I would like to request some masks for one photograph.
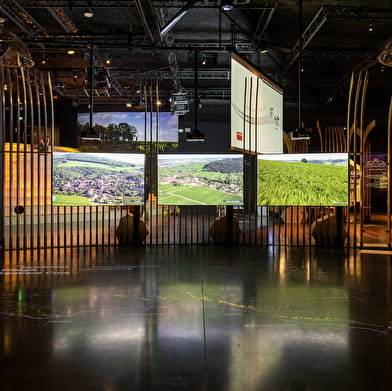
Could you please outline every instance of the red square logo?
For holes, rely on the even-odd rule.
[[[242,132],[236,132],[236,138],[238,141],[242,141]]]

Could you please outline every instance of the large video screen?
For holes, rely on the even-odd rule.
[[[233,53],[231,61],[231,147],[238,150],[259,153],[283,153],[283,92],[281,88],[246,61],[237,55]]]
[[[157,113],[152,113],[152,122],[149,112],[146,116],[144,112],[95,112],[93,115],[93,130],[90,129],[90,113],[78,113],[78,126],[81,138],[104,142],[105,141],[117,142],[142,141],[178,142],[178,116],[169,112],[159,112],[157,121]],[[158,138],[156,132],[158,127]]]
[[[190,155],[170,154],[158,156],[158,201],[160,205],[243,205],[243,156],[239,154],[215,155]]]
[[[103,205],[135,205],[142,204],[144,200],[144,154],[98,153],[70,153],[54,152],[52,168],[52,206],[80,206]]]
[[[300,154],[259,155],[257,163],[257,205],[288,206],[348,206],[348,156],[344,153],[302,153]]]

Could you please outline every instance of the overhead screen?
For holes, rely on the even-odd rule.
[[[157,113],[152,113],[152,122],[149,112],[146,116],[144,112],[95,112],[93,115],[93,130],[95,134],[89,134],[90,130],[90,113],[78,113],[78,125],[81,137],[95,139],[102,141],[114,141],[118,142],[125,141],[145,141],[178,142],[178,116],[169,112],[162,112],[158,113],[158,123],[157,120]],[[156,131],[158,127],[158,138]]]
[[[243,201],[243,156],[238,154],[218,155],[187,155],[158,155],[158,196],[159,204],[164,205],[242,205]]]
[[[257,163],[257,205],[288,206],[348,206],[348,156],[344,153],[330,153],[316,154],[303,153],[297,154],[259,155]]]
[[[232,54],[231,65],[231,147],[238,150],[256,153],[283,153],[283,134],[282,130],[283,122],[283,91],[274,83],[250,64],[236,54]]]
[[[66,153],[54,152],[52,170],[52,206],[80,206],[103,205],[138,205],[143,203],[144,199],[144,154],[98,153]]]

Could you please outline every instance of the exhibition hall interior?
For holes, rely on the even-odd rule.
[[[0,390],[79,391],[244,391],[392,390],[390,359],[392,352],[392,213],[391,208],[392,116],[392,1],[344,1],[288,0],[269,2],[246,0],[156,1],[152,0],[4,0],[0,2],[0,195]]]

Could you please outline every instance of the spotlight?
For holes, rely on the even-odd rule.
[[[132,107],[132,103],[128,102],[124,105],[128,108],[131,108]]]
[[[47,64],[45,63],[47,62],[49,58],[48,54],[44,53],[42,55],[42,59],[41,63],[43,64]]]
[[[92,10],[89,8],[87,8],[84,12],[84,14],[83,12],[84,17],[89,18],[93,18],[94,14]]]
[[[75,72],[73,74],[73,81],[76,82],[77,82],[78,78],[78,74]]]
[[[202,65],[206,65],[207,64],[207,60],[206,55],[203,55],[202,58],[202,63],[201,61]]]
[[[111,63],[112,58],[111,55],[107,55],[109,56],[107,57],[105,62],[106,62],[107,65],[110,65]]]
[[[75,50],[69,50],[68,49],[67,54],[72,55],[76,54],[75,53]]]
[[[159,106],[163,104],[162,103],[159,99],[156,104]]]
[[[375,21],[373,19],[369,22],[368,26],[368,30],[369,32],[373,32],[375,24]]]
[[[231,0],[231,1],[229,0],[225,0],[227,1],[222,1],[222,10],[228,12],[232,10],[233,8],[233,1]]]

